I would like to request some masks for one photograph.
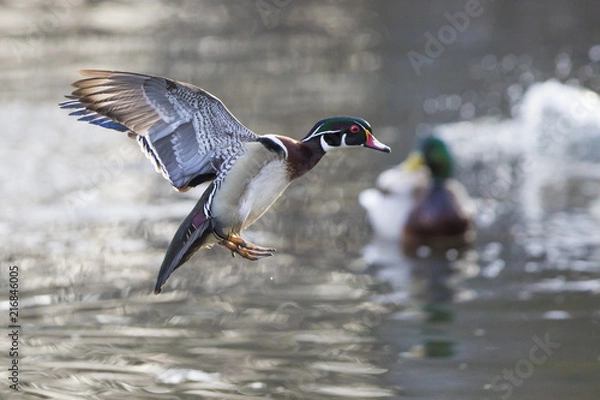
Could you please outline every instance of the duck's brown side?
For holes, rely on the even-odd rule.
[[[409,256],[415,256],[420,246],[428,246],[433,253],[444,253],[450,249],[462,249],[468,246],[475,238],[475,225],[473,219],[463,207],[455,194],[444,185],[434,185],[425,191],[417,201],[415,206],[409,214],[403,229],[400,245],[404,253]]]

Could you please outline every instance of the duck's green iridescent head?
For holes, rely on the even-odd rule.
[[[413,171],[425,165],[431,172],[432,177],[438,181],[442,181],[453,176],[454,165],[451,153],[445,143],[440,139],[434,136],[429,136],[421,140],[417,150],[410,154],[406,161],[402,164],[403,168]]]
[[[320,120],[315,125],[301,142],[318,141],[325,152],[333,149],[356,146],[362,146],[389,153],[390,148],[377,140],[373,135],[371,126],[367,121],[361,118],[353,117],[334,117]]]

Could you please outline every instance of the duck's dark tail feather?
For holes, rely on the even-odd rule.
[[[205,196],[203,195],[190,214],[185,219],[176,232],[168,248],[157,278],[154,293],[159,294],[164,284],[171,274],[191,257],[206,241],[208,237],[212,232],[212,226],[213,220],[205,216],[204,211]]]

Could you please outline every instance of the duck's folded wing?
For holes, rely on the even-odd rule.
[[[164,78],[125,72],[90,70],[84,70],[80,73],[87,78],[72,83],[76,89],[60,107],[73,110],[70,115],[79,116],[81,120],[107,128],[127,132],[138,141],[142,149],[157,168],[176,189],[183,191],[202,182],[224,174],[227,162],[243,151],[243,142],[257,140],[258,136],[243,126],[227,109],[219,99],[198,87]]]

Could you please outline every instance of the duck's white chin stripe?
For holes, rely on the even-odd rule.
[[[341,142],[339,146],[332,146],[327,143],[324,136],[321,136],[320,140],[320,144],[324,151],[327,152],[334,149],[338,149],[343,148],[348,146],[345,142],[346,135],[344,134],[342,138]]]

